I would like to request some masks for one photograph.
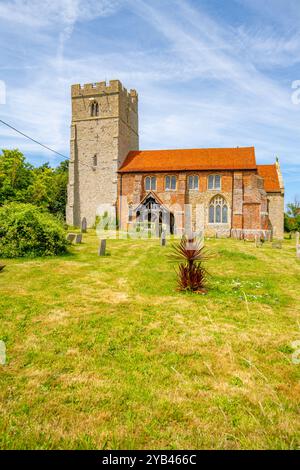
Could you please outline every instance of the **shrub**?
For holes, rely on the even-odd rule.
[[[66,239],[64,230],[60,222],[52,215],[30,204],[10,203],[0,208],[0,257],[5,258],[12,258],[26,256],[30,257],[41,256],[46,256],[63,254],[67,251],[68,243]]]
[[[208,273],[203,264],[209,257],[205,251],[201,241],[194,238],[188,240],[184,235],[180,242],[173,246],[173,251],[172,258],[180,261],[178,268],[178,290],[184,291],[190,291],[200,293],[206,293],[207,291],[206,286]]]

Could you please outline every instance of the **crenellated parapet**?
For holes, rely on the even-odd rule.
[[[137,111],[138,94],[136,90],[132,89],[129,91],[125,88],[119,80],[110,80],[108,83],[105,81],[100,82],[83,84],[84,85],[78,84],[72,85],[71,90],[71,94],[72,98],[95,98],[103,96],[108,95],[118,94],[127,100],[130,104],[133,110]]]

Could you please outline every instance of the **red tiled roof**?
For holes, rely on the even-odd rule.
[[[133,172],[179,171],[210,170],[249,170],[256,169],[256,163],[254,147],[240,147],[236,148],[223,148],[191,149],[161,150],[130,151],[119,171],[122,173]]]
[[[264,187],[266,192],[281,192],[279,180],[276,166],[277,165],[274,164],[270,165],[257,165],[258,175],[264,178]]]

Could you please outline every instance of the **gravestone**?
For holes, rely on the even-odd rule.
[[[161,235],[161,246],[166,246],[166,233],[163,231]]]
[[[84,216],[81,222],[81,233],[86,233],[87,231],[87,221],[85,217]]]
[[[255,245],[256,247],[260,247],[262,246],[262,242],[259,236],[257,234],[255,237]]]
[[[276,241],[272,243],[272,248],[277,249],[282,249],[282,242],[280,241]]]
[[[105,256],[106,252],[106,239],[102,239],[100,243],[99,250],[99,256]]]
[[[71,242],[72,243],[73,243],[76,237],[76,234],[74,233],[68,233],[66,239],[67,237],[67,240]]]
[[[299,236],[299,232],[296,232],[296,257],[300,259],[300,251]]]
[[[82,243],[82,234],[80,233],[81,234],[77,234],[76,237],[75,243],[78,244]]]

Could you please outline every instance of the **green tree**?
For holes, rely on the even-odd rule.
[[[293,203],[289,203],[287,206],[287,211],[285,214],[284,221],[285,231],[289,232],[300,231],[300,203],[296,198]]]
[[[15,201],[19,202],[30,203],[47,210],[58,217],[62,220],[65,218],[65,208],[67,200],[68,164],[68,160],[63,161],[54,169],[50,167],[49,163],[45,163],[38,167],[34,167],[27,162],[23,154],[18,150],[3,150],[0,156],[0,206],[6,203]]]
[[[31,183],[33,178],[33,166],[26,162],[24,155],[19,150],[16,149],[12,150],[2,150],[2,154],[0,154],[0,206],[7,202],[14,201],[24,201],[26,190]]]

